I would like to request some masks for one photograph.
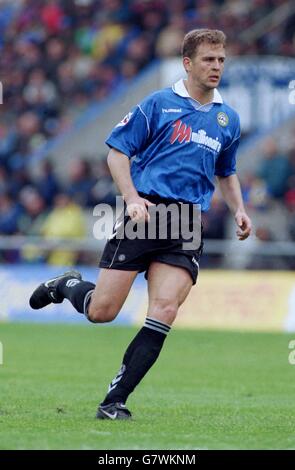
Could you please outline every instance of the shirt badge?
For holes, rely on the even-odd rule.
[[[219,112],[217,115],[217,120],[220,126],[225,127],[227,126],[229,122],[229,118],[227,114],[223,112]]]
[[[129,121],[133,113],[131,112],[130,112],[114,127],[121,127],[126,125]]]

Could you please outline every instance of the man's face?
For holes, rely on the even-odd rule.
[[[224,69],[225,53],[224,45],[218,44],[212,44],[204,43],[199,45],[195,56],[191,59],[184,57],[183,62],[188,75],[192,78],[194,84],[206,91],[216,88],[219,84]]]

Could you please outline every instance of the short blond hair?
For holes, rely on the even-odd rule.
[[[184,38],[182,45],[182,49],[181,49],[183,57],[188,57],[191,59],[197,54],[197,50],[199,45],[204,43],[213,44],[220,44],[226,47],[226,36],[221,30],[201,29],[196,29],[187,33]]]

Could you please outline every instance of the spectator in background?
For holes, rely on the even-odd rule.
[[[4,105],[6,109],[6,114],[7,112],[9,116],[13,113],[17,113],[18,111],[22,111],[24,106],[23,99],[23,91],[24,85],[26,81],[26,76],[23,70],[11,70],[8,75],[4,76],[4,86],[5,86],[4,90],[5,98],[4,103],[0,106]]]
[[[134,62],[136,66],[140,69],[148,65],[153,58],[153,51],[152,42],[150,36],[146,35],[142,35],[134,39],[130,42],[128,46],[126,51],[125,60],[130,60]]]
[[[41,228],[44,223],[46,216],[46,205],[45,201],[39,192],[35,188],[31,186],[26,186],[20,193],[20,200],[23,210],[22,215],[19,222],[19,230],[22,234],[27,235],[35,235],[37,236],[41,234]]]
[[[10,193],[14,199],[14,200],[18,200],[21,190],[27,186],[32,186],[33,184],[32,180],[30,176],[27,168],[20,168],[13,171],[13,177],[10,177],[8,181],[9,181],[9,189]]]
[[[128,60],[123,60],[121,64],[121,72],[120,76],[123,81],[127,80],[127,81],[133,78],[137,75],[139,70],[138,66],[134,61],[127,59]]]
[[[58,0],[47,0],[41,11],[41,18],[42,22],[46,28],[48,34],[56,34],[61,32],[63,24],[64,16],[63,11]]]
[[[106,159],[101,159],[94,165],[93,172],[94,173],[96,182],[92,190],[92,196],[95,202],[95,204],[102,203],[108,204],[115,207],[116,201],[117,189],[111,176],[108,165]]]
[[[52,206],[55,195],[59,192],[59,183],[54,173],[52,163],[48,160],[46,160],[41,163],[40,172],[39,176],[36,178],[35,183],[36,188],[48,207]]]
[[[56,88],[53,82],[48,80],[47,79],[44,72],[42,68],[39,68],[32,71],[30,75],[28,83],[23,91],[23,97],[28,108],[36,112],[40,118],[45,118],[45,119],[49,116],[56,116],[58,112],[58,97]]]
[[[64,104],[69,105],[72,97],[75,93],[77,89],[77,79],[75,79],[73,65],[70,61],[66,61],[59,65],[57,71],[58,89],[60,94],[63,98]]]
[[[39,117],[34,112],[28,111],[18,117],[16,127],[9,131],[6,138],[9,143],[10,152],[8,153],[6,161],[6,166],[9,172],[12,172],[24,168],[27,164],[26,158],[33,153],[34,150],[45,138],[42,132]]]
[[[28,37],[23,36],[16,33],[16,39],[14,45],[14,49],[10,51],[11,56],[10,57],[12,67],[15,59],[15,65],[18,70],[23,71],[26,77],[33,69],[44,66],[44,62],[42,56],[41,48],[38,42],[34,42],[33,40]]]
[[[99,27],[93,39],[91,46],[91,51],[94,58],[100,62],[104,61],[107,57],[113,53],[117,45],[123,38],[125,34],[125,29],[123,24],[117,23],[113,23],[110,19],[106,17],[103,22]]]
[[[20,217],[22,211],[20,206],[12,199],[8,192],[3,192],[0,196],[0,234],[5,235],[11,235],[18,233],[19,216]]]
[[[49,213],[44,222],[41,231],[45,238],[50,239],[68,238],[69,239],[85,237],[86,233],[83,211],[73,200],[67,193],[60,193],[55,197],[53,209]],[[79,257],[79,253],[77,251],[57,250],[53,250],[49,255],[47,260],[49,264],[68,266],[74,265]]]
[[[96,178],[92,174],[90,163],[84,159],[80,159],[72,162],[69,171],[69,178],[68,183],[67,192],[72,198],[75,203],[80,205],[84,207],[93,207],[94,201],[92,190],[97,182]]]
[[[281,199],[284,195],[287,189],[287,182],[290,175],[291,167],[287,156],[279,152],[276,142],[271,136],[265,141],[263,149],[264,157],[257,170],[257,176],[265,182],[269,193],[272,197]]]
[[[19,220],[19,229],[20,233],[28,237],[31,236],[41,236],[42,227],[46,218],[47,214],[45,201],[35,188],[31,186],[27,186],[20,192],[20,201],[23,208],[23,212]],[[29,262],[40,262],[44,261],[45,257],[43,250],[35,246],[34,242],[25,244],[27,245],[21,248],[21,253],[22,261]]]
[[[266,186],[266,183],[255,175],[249,172],[243,176],[241,184],[242,184],[242,192],[243,196],[248,208],[259,210],[265,210],[269,208],[271,201],[271,199]]]
[[[67,51],[68,63],[70,63],[73,71],[72,80],[74,76],[75,82],[77,82],[86,79],[96,61],[89,55],[82,55],[79,49],[76,44],[71,44]]]
[[[220,195],[216,190],[212,198],[210,211],[206,212],[202,214],[202,218],[204,233],[204,237],[210,239],[222,239],[226,238],[226,217],[228,214],[228,210],[226,205]]]
[[[170,19],[169,23],[160,33],[157,40],[156,47],[156,55],[161,58],[173,57],[177,57],[179,53],[179,43],[180,45],[185,31],[185,22],[183,17],[176,15]]]
[[[212,198],[210,211],[202,213],[202,219],[204,234],[204,238],[209,239],[226,239],[226,226],[227,216],[229,213],[227,207],[224,202],[220,196],[219,192],[215,191]],[[202,267],[216,267],[222,259],[224,255],[218,254],[210,254],[206,253],[201,261]]]
[[[53,37],[47,41],[45,46],[46,60],[45,64],[43,64],[43,67],[49,80],[56,82],[57,80],[57,71],[60,65],[64,63],[68,56],[66,49],[65,43],[61,37]]]
[[[0,194],[0,235],[15,235],[18,233],[19,223],[20,216],[22,211],[20,205],[14,201],[7,191]],[[12,249],[0,250],[0,258],[1,262],[13,263],[19,261],[19,254],[18,250]]]
[[[4,193],[7,193],[9,189],[8,174],[5,168],[6,167],[0,166],[0,195]]]

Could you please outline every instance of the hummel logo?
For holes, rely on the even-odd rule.
[[[199,264],[195,257],[193,257],[192,260],[192,261],[199,269]]]
[[[114,228],[113,232],[109,237],[110,240],[114,238],[116,235],[119,228],[123,223],[124,222],[120,220],[116,222]]]
[[[80,280],[78,279],[72,278],[74,279],[69,279],[66,283],[66,287],[73,287],[79,283],[80,283]]]
[[[126,367],[123,363],[117,375],[112,381],[109,386],[108,391],[108,393],[117,387],[118,382],[121,380],[124,373],[126,369]]]
[[[180,108],[171,108],[165,109],[167,108],[162,108],[162,113],[178,113],[182,112],[182,109]]]

